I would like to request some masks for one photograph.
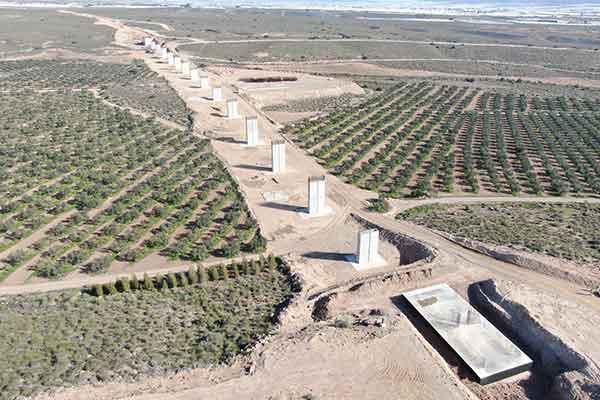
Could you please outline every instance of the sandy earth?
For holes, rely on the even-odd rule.
[[[517,379],[482,387],[475,384],[451,358],[444,358],[433,348],[437,345],[419,331],[399,301],[399,295],[408,288],[446,282],[464,296],[470,283],[491,278],[520,283],[519,300],[535,308],[544,322],[572,336],[576,325],[565,310],[583,307],[590,313],[600,314],[600,301],[583,293],[580,286],[505,263],[463,248],[424,228],[393,220],[393,214],[372,214],[365,211],[365,203],[373,194],[348,185],[330,175],[310,157],[290,143],[286,144],[288,169],[283,175],[270,173],[270,140],[280,139],[279,125],[260,112],[260,105],[278,98],[357,90],[345,80],[319,78],[300,73],[292,88],[281,89],[282,83],[263,84],[263,90],[249,90],[237,81],[247,70],[208,70],[212,86],[223,86],[224,98],[238,99],[240,115],[258,115],[262,144],[254,149],[243,145],[243,119],[226,119],[224,103],[210,102],[208,90],[191,88],[189,80],[183,79],[164,63],[138,50],[135,56],[144,58],[149,67],[167,79],[195,114],[195,134],[209,137],[218,156],[223,159],[238,182],[269,243],[269,251],[290,257],[292,270],[304,278],[306,288],[285,313],[276,334],[258,345],[251,354],[241,357],[230,366],[185,371],[169,377],[150,377],[134,382],[119,382],[66,389],[40,399],[272,399],[299,399],[310,394],[319,399],[464,399],[477,398],[504,399],[525,399],[527,395]],[[314,302],[309,295],[323,288],[360,278],[365,274],[355,270],[346,259],[354,250],[358,225],[348,218],[355,213],[389,230],[409,235],[434,248],[437,256],[432,265],[434,272],[431,278],[417,281],[381,281],[353,291],[341,292],[330,311],[335,318],[345,318],[352,327],[335,327],[333,320],[316,323],[311,318]],[[311,175],[326,175],[329,215],[309,219],[303,208],[307,204],[306,181]],[[142,29],[128,27],[112,18],[98,18],[98,22],[116,28],[115,43],[129,47],[146,34]],[[590,320],[580,336],[573,338],[583,349],[596,357],[600,344],[587,340],[595,322]],[[390,270],[404,268],[397,265],[398,249],[384,243],[381,250]],[[81,280],[29,285],[26,290],[48,290],[82,284]],[[23,292],[23,287],[0,287],[0,294]],[[400,210],[412,203],[394,202],[394,210]],[[376,309],[384,316],[366,316]],[[88,279],[108,280],[106,276]],[[367,319],[365,324],[351,324]]]

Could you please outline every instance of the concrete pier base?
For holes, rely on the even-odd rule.
[[[252,133],[247,133],[246,140],[246,146],[251,147],[257,146],[259,145],[259,141],[258,132],[250,132]]]
[[[191,87],[197,88],[201,88],[200,73],[200,69],[196,68],[194,68],[190,70]]]
[[[433,330],[466,365],[474,374],[480,384],[488,384],[526,371],[531,368],[533,361],[505,336],[489,321],[451,288],[445,284],[440,284],[403,293],[404,297],[412,307],[427,323]]]
[[[326,206],[326,195],[325,176],[314,176],[308,178],[308,216],[312,217],[328,215],[332,213],[332,210]]]
[[[277,140],[272,142],[271,146],[272,148],[272,173],[281,173],[285,171],[286,160],[285,145],[285,141],[281,140]]]
[[[386,261],[378,254],[379,242],[379,231],[376,229],[368,229],[358,233],[358,237],[357,254],[355,259],[353,265],[357,270],[381,267],[386,265]]]
[[[255,116],[250,116],[245,118],[245,129],[246,139],[247,145],[251,145],[254,146],[258,145],[259,139],[258,118]]]
[[[200,76],[200,87],[206,89],[210,88],[210,85],[208,76]]]

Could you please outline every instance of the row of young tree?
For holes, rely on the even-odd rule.
[[[246,260],[225,264],[219,264],[206,267],[192,265],[187,271],[173,272],[151,276],[145,273],[141,279],[134,274],[129,277],[123,277],[107,283],[94,285],[83,289],[84,293],[98,297],[142,290],[146,291],[165,290],[204,284],[209,282],[235,279],[244,275],[256,275],[264,273],[273,273],[278,270],[285,274],[290,273],[286,265],[279,259],[272,255],[252,260]]]
[[[600,101],[597,99],[560,96],[554,97],[529,96],[524,94],[483,92],[478,98],[476,106],[477,111],[482,112],[489,112],[498,111],[510,113],[517,112],[542,111],[585,112],[595,112],[600,111]]]

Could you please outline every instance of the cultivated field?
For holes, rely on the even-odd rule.
[[[105,293],[99,297],[95,291],[88,293],[77,290],[4,298],[0,302],[0,367],[2,371],[0,383],[0,400],[10,400],[20,396],[28,396],[61,386],[101,382],[120,379],[126,380],[176,371],[192,367],[204,367],[228,361],[272,331],[278,310],[293,292],[286,268],[273,258],[268,261],[212,267],[199,273],[194,269],[186,273],[171,274],[142,280],[128,279],[105,285]]]
[[[164,79],[160,78],[142,62],[136,61],[129,63],[112,63],[87,60],[21,60],[17,61],[0,61],[0,91],[19,91],[24,89],[41,90],[74,89],[92,89],[108,102],[123,108],[127,108],[144,115],[158,117],[185,126],[189,125],[189,113],[186,106]]]
[[[17,91],[23,89],[41,90],[56,89],[72,89],[91,88],[101,85],[115,84],[120,85],[126,85],[156,77],[143,63],[135,62],[126,64],[99,62],[91,60],[63,60],[27,59],[26,60],[0,61],[0,90],[7,91]]]
[[[522,249],[578,262],[591,263],[600,261],[600,243],[597,230],[600,225],[600,206],[596,204],[575,203],[571,204],[516,203],[492,203],[490,204],[448,205],[429,205],[410,209],[398,215],[399,219],[409,221],[448,233],[496,245],[509,245],[517,249]]]
[[[304,99],[298,100],[267,106],[262,108],[262,111],[269,112],[309,113],[329,113],[340,107],[350,104],[354,104],[358,103],[362,100],[360,96],[346,94],[339,96],[327,96],[318,98]]]
[[[2,112],[0,137],[5,147],[0,162],[4,167],[2,173],[0,219],[2,278],[18,268],[32,269],[38,277],[57,279],[75,270],[96,273],[108,271],[114,259],[126,262],[136,262],[153,253],[160,253],[173,259],[181,258],[200,261],[212,255],[232,257],[244,252],[255,252],[264,248],[264,242],[234,183],[219,160],[211,154],[209,143],[183,131],[165,129],[152,120],[136,117],[127,112],[105,105],[88,92],[56,92],[38,93],[23,91],[0,96],[0,110],[19,109],[19,114]]]
[[[425,81],[402,82],[359,105],[337,111],[319,119],[309,120],[287,128],[286,133],[303,148],[320,159],[321,163],[335,174],[358,186],[394,197],[408,196],[419,197],[440,193],[479,192],[542,194],[561,195],[568,193],[600,193],[600,142],[596,133],[600,124],[599,99],[545,98],[523,95],[493,93],[475,88],[435,84]]]

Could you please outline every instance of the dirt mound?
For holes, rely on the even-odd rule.
[[[281,82],[293,82],[298,80],[298,78],[294,76],[269,76],[267,77],[258,77],[240,78],[239,81],[247,83],[260,83]]]
[[[559,400],[595,400],[600,399],[600,384],[596,381],[591,380],[579,371],[570,371],[557,375],[554,379],[549,395],[549,398]]]
[[[332,293],[332,294],[324,296],[320,298],[316,301],[313,309],[312,316],[315,321],[324,321],[332,318],[335,315],[332,311],[333,301],[338,297],[337,293]]]

